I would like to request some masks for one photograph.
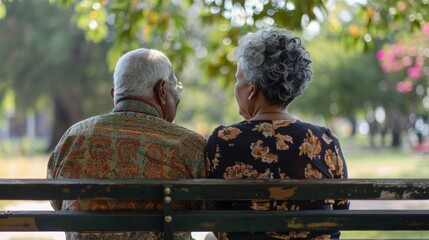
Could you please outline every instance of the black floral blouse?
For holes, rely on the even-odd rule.
[[[239,179],[311,179],[334,178],[347,178],[347,169],[339,142],[329,129],[296,120],[257,120],[255,121],[245,121],[229,126],[221,126],[216,128],[208,140],[206,151],[207,170],[209,178]],[[325,201],[244,201],[234,202],[228,201],[216,202],[217,207],[224,210],[245,210],[251,209],[259,211],[278,210],[287,211],[321,209],[348,209],[349,203],[345,200],[330,201]],[[331,239],[339,239],[340,232],[302,232],[237,233],[236,232],[218,233],[218,238],[231,240],[240,239]]]

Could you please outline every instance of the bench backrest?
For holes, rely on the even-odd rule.
[[[289,211],[173,211],[173,201],[214,200],[323,200],[327,199],[392,200],[429,200],[429,179],[357,179],[341,180],[337,179],[321,180],[227,180],[203,179],[181,180],[108,180],[82,179],[58,179],[54,180],[36,179],[0,179],[0,200],[61,200],[102,198],[109,199],[160,200],[164,205],[163,211],[117,211],[95,212],[73,211],[0,211],[0,231],[163,231],[166,239],[172,239],[172,231],[280,231],[325,230],[429,230],[429,210],[341,210],[331,211],[325,210]]]

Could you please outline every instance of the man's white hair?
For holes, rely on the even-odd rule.
[[[114,81],[114,99],[115,105],[120,98],[129,97],[138,97],[151,96],[156,83],[160,80],[164,80],[173,82],[174,74],[170,61],[162,52],[151,49],[140,48],[129,52],[120,57],[116,65],[113,77]]]

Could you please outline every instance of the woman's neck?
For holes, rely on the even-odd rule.
[[[249,120],[277,120],[294,119],[294,117],[289,114],[287,110],[288,109],[283,109],[279,108],[275,107],[277,108],[271,108],[261,109],[257,111],[256,112],[252,118],[248,119]]]

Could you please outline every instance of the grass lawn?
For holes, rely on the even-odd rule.
[[[349,175],[349,178],[428,178],[429,174],[429,155],[419,155],[403,149],[399,150],[394,150],[387,148],[374,149],[365,146],[365,142],[361,140],[346,139],[342,141],[343,152],[346,158]],[[429,239],[429,231],[342,231],[342,239]],[[414,206],[418,209],[429,209],[429,201],[414,201]],[[385,201],[385,205],[381,204],[380,209],[392,207],[392,201]],[[364,202],[360,201],[361,208]],[[351,207],[353,209],[353,200]],[[370,209],[375,208],[372,205]],[[399,208],[401,206],[393,206]]]
[[[428,178],[429,174],[429,155],[418,155],[404,149],[398,150],[392,150],[387,148],[373,149],[365,146],[366,141],[362,139],[345,139],[341,141],[349,172],[349,178]],[[11,156],[5,157],[0,155],[0,161],[3,165],[0,169],[0,178],[45,178],[46,172],[46,166],[49,156],[47,155],[39,155],[32,157],[21,157]],[[429,231],[387,231],[383,232],[373,231],[342,231],[342,239],[381,239],[385,238],[404,239],[427,239],[429,236]],[[429,209],[429,201],[422,201],[422,205],[415,208],[419,209]],[[0,210],[7,204],[11,201],[0,201]],[[0,240],[6,239],[0,233]],[[380,207],[385,207],[382,203]],[[32,238],[36,240],[42,238]]]
[[[398,151],[380,150],[373,150],[370,152],[356,153],[348,155],[345,156],[349,174],[349,178],[427,178],[429,175],[429,155],[420,155]]]

